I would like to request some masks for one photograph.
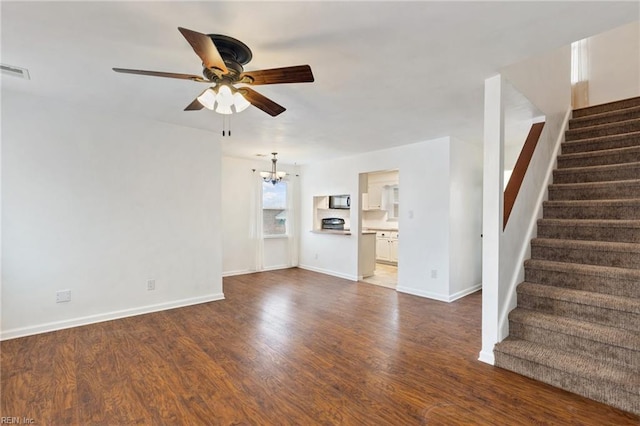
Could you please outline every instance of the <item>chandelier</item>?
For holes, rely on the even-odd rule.
[[[277,159],[276,157],[277,153],[272,153],[273,157],[271,160],[272,162],[272,166],[271,171],[264,171],[260,172],[260,176],[262,177],[265,182],[269,182],[275,185],[279,182],[286,176],[286,172],[281,172],[283,171],[278,172],[276,168]]]
[[[248,108],[251,104],[244,97],[241,93],[234,88],[233,92],[231,87],[225,84],[219,84],[221,85],[211,87],[204,91],[197,99],[204,107],[210,110],[213,110],[218,113],[227,115],[235,112],[238,113]]]

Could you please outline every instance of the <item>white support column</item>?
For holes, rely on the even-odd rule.
[[[494,365],[493,347],[499,340],[499,275],[500,243],[502,232],[503,210],[503,173],[504,107],[502,98],[503,86],[503,81],[500,74],[485,80],[484,127],[484,157],[483,180],[483,226],[482,293],[482,349],[479,356],[479,360]]]

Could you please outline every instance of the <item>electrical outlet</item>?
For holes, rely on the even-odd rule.
[[[314,257],[316,261],[317,259],[318,261],[319,256],[317,252]]]
[[[431,278],[435,279],[436,277],[437,279],[437,270],[433,269],[435,270],[431,270]]]
[[[152,291],[155,290],[155,280],[148,280],[147,283],[147,289],[148,291]]]
[[[56,303],[60,303],[69,302],[71,301],[71,290],[60,290],[56,292]]]

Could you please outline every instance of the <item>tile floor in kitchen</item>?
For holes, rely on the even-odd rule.
[[[397,266],[380,263],[376,263],[374,275],[363,279],[362,281],[368,283],[390,288],[396,288],[397,284]]]

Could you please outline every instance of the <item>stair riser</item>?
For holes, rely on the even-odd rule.
[[[597,241],[618,242],[640,243],[640,228],[635,228],[611,227],[601,226],[603,227],[571,226],[563,226],[548,224],[538,224],[537,233],[540,238],[567,239]]]
[[[640,298],[640,286],[636,280],[632,280],[604,275],[600,276],[596,275],[573,273],[560,271],[531,268],[525,266],[525,281],[530,282],[554,286],[569,289],[587,291],[625,297]]]
[[[640,149],[634,149],[622,152],[608,153],[600,155],[581,158],[564,157],[560,156],[557,163],[558,168],[582,167],[606,165],[627,163],[636,162],[640,162]]]
[[[565,141],[574,141],[584,139],[594,138],[606,136],[618,135],[627,133],[640,131],[640,120],[632,120],[619,123],[615,123],[610,125],[604,125],[595,127],[591,127],[572,130],[567,130],[565,133]]]
[[[556,206],[545,204],[543,208],[543,214],[544,218],[553,219],[604,219],[633,220],[640,219],[640,208],[634,205],[620,206],[577,206],[573,207],[565,206]]]
[[[495,351],[495,365],[500,367],[565,390],[612,406],[633,413],[640,415],[640,399],[637,394],[621,389],[619,385],[600,381],[594,381],[542,365],[538,363],[509,355],[499,351]]]
[[[561,150],[562,154],[572,154],[612,149],[632,147],[640,146],[640,133],[637,134],[613,136],[599,139],[590,139],[568,143],[564,141],[561,146]]]
[[[589,107],[578,109],[573,111],[572,117],[575,118],[584,117],[590,115],[599,114],[633,107],[640,106],[640,98],[635,97],[635,98],[626,99],[605,104],[597,105]]]
[[[614,168],[607,170],[587,170],[581,169],[576,170],[560,169],[553,170],[553,183],[559,184],[572,183],[602,182],[622,180],[635,180],[640,178],[640,166],[634,165],[633,166]]]
[[[613,194],[615,194],[615,199],[631,199],[636,198],[640,199],[640,185],[636,184],[628,184],[620,183],[622,184],[599,185],[590,187],[568,188],[566,187],[550,186],[548,192],[549,200],[553,201],[560,200],[598,200],[611,199]]]
[[[614,112],[610,112],[605,115],[586,118],[574,118],[569,121],[569,129],[577,129],[592,126],[623,121],[640,118],[640,109],[636,108],[623,110]]]
[[[632,331],[640,331],[640,314],[610,309],[567,301],[518,292],[517,298],[519,308],[531,309],[539,312],[567,317]]]
[[[559,332],[510,321],[509,326],[509,331],[511,336],[564,351],[583,355],[624,366],[633,368],[640,369],[640,351],[635,350],[612,345]]]
[[[552,261],[583,264],[636,269],[640,269],[640,255],[634,252],[608,251],[601,251],[589,249],[538,246],[532,244],[531,251],[531,257],[534,259],[540,259]]]

